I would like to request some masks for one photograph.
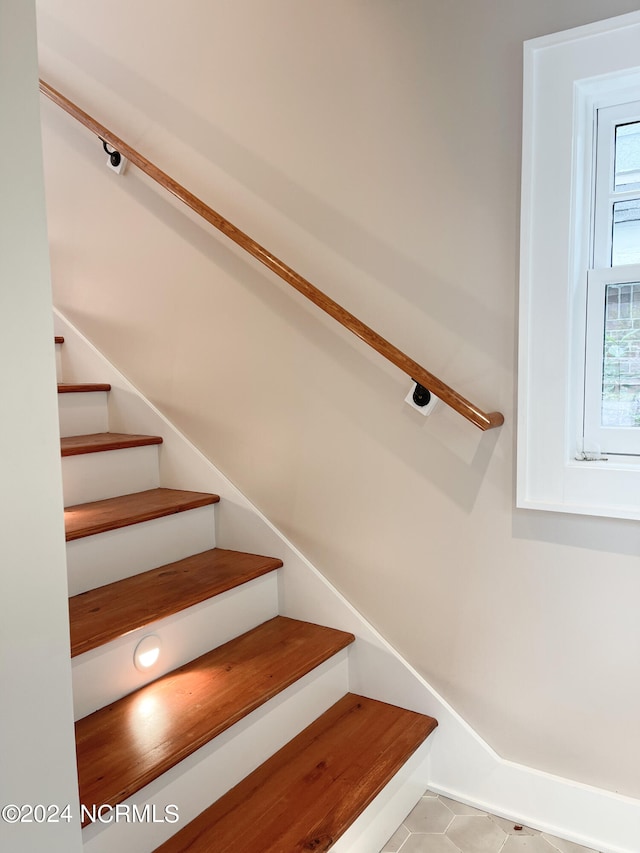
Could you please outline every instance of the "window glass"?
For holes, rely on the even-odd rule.
[[[640,263],[640,199],[634,199],[613,203],[612,249],[612,266],[636,263]]]
[[[601,421],[602,427],[640,427],[640,283],[607,284],[605,291]]]
[[[640,189],[640,121],[617,125],[615,132],[615,164],[614,187],[616,192]]]

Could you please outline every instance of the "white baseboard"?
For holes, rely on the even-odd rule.
[[[428,787],[432,791],[487,812],[603,853],[636,853],[640,848],[640,804],[638,800],[558,777],[498,758],[498,765],[490,780],[486,780],[485,796],[477,797],[472,791],[473,785],[440,786],[432,778]]]
[[[216,511],[218,546],[271,555],[284,560],[279,579],[280,614],[321,623],[354,633],[358,641],[351,648],[349,659],[349,689],[354,692],[436,717],[440,726],[431,736],[428,788],[489,812],[606,853],[637,853],[640,848],[640,801],[548,774],[501,758],[399,654],[214,465],[116,370],[78,330],[56,312],[56,334],[63,334],[70,353],[76,351],[92,381],[109,381],[113,389],[109,403],[109,420],[112,431],[130,431],[163,435],[165,452],[160,453],[161,481],[164,486],[216,492],[223,498]]]

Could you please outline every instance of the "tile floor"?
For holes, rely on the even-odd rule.
[[[481,811],[427,791],[420,801],[379,853],[598,853],[588,848],[524,827],[516,830],[514,823]]]

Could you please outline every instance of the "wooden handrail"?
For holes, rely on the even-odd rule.
[[[268,268],[404,372],[412,379],[423,386],[482,430],[494,428],[503,424],[504,418],[500,412],[486,413],[459,394],[361,321],[226,219],[161,170],[142,155],[44,81],[40,79],[40,91],[146,174]]]

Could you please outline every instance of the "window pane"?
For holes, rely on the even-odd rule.
[[[615,168],[614,187],[615,191],[626,191],[640,188],[640,121],[616,126],[615,151]]]
[[[615,266],[640,262],[640,200],[628,200],[622,202],[618,202],[613,205],[613,229],[612,252],[612,265]]]
[[[602,427],[640,427],[640,283],[608,284],[605,290],[605,311],[603,357],[603,377],[601,420]]]

